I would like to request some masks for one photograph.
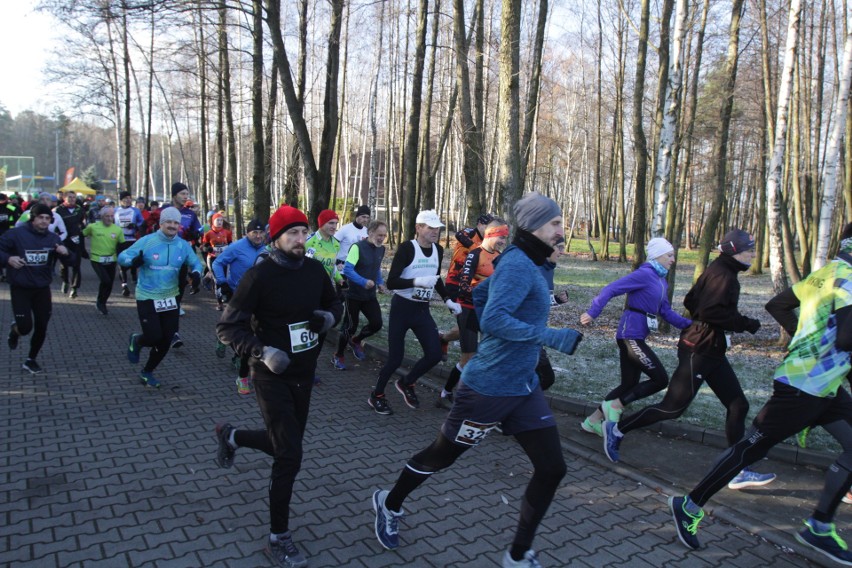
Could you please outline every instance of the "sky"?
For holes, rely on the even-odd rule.
[[[37,0],[18,0],[3,3],[3,18],[6,23],[0,35],[0,101],[14,116],[27,109],[46,113],[53,107],[45,93],[46,88],[43,82],[43,69],[52,46],[57,40],[60,30],[54,19],[49,14],[33,12]]]

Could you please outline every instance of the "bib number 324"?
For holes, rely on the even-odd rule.
[[[290,335],[291,353],[297,353],[309,350],[318,346],[318,334],[311,331],[308,327],[308,321],[296,323],[288,325]]]

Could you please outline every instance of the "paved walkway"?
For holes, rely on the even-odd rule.
[[[81,296],[71,301],[55,292],[53,317],[40,362],[47,374],[35,378],[20,369],[29,342],[25,338],[15,353],[0,343],[0,565],[51,567],[82,566],[269,567],[262,550],[268,529],[266,495],[270,458],[258,452],[239,450],[232,470],[215,466],[214,423],[223,420],[250,428],[262,425],[254,399],[237,396],[229,360],[215,358],[212,330],[218,315],[209,292],[187,299],[180,329],[187,346],[169,354],[156,374],[164,384],[160,390],[144,389],[125,357],[126,336],[139,328],[133,300],[113,296],[108,317],[99,316],[94,307],[95,278],[87,266]],[[530,474],[528,462],[514,441],[496,434],[421,487],[407,503],[398,551],[383,551],[373,535],[372,491],[392,484],[408,457],[434,439],[445,412],[432,407],[428,385],[421,386],[422,409],[410,411],[395,392],[389,394],[396,415],[378,416],[365,403],[380,363],[371,359],[340,373],[331,369],[327,346],[317,369],[323,383],[314,392],[302,471],[297,481],[291,525],[297,541],[310,558],[310,567],[458,566],[495,567],[511,539],[523,491]],[[692,485],[719,450],[641,432],[623,444],[623,463],[614,467],[601,455],[598,439],[578,431],[578,416],[562,414],[568,473],[541,527],[535,545],[544,566],[812,566],[821,562],[790,537],[815,500],[822,480],[818,469],[767,462],[760,469],[778,471],[780,481],[759,491],[721,492],[699,534],[705,548],[690,553],[676,540],[665,498]],[[11,321],[8,286],[0,284],[0,322]],[[851,523],[848,509],[837,520],[843,528]]]

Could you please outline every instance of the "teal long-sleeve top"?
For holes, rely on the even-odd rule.
[[[199,259],[188,242],[179,237],[167,238],[160,230],[138,240],[129,248],[119,254],[118,261],[121,266],[131,266],[137,257],[143,256],[143,264],[139,269],[138,282],[135,293],[137,300],[152,300],[176,297],[179,292],[179,276],[181,267],[186,264],[190,273],[201,272],[203,268]]]

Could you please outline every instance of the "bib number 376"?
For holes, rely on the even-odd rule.
[[[292,353],[297,353],[312,349],[318,345],[318,334],[311,331],[308,327],[308,321],[296,323],[288,325],[290,334],[291,350]]]

